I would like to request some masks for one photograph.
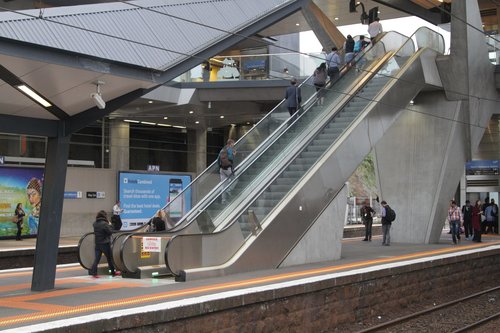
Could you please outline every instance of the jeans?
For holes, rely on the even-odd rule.
[[[219,171],[221,183],[225,182],[229,178],[233,177],[233,172],[232,167],[230,167],[227,169],[220,168]],[[226,183],[226,188],[222,187],[222,194],[221,196],[222,204],[226,204],[228,199],[229,196],[230,198],[231,192],[230,194],[231,190],[227,184]]]
[[[383,240],[382,244],[385,245],[390,245],[390,232],[391,224],[382,224]]]
[[[110,243],[106,243],[102,244],[96,244],[95,247],[95,259],[91,269],[90,272],[91,275],[97,275],[97,268],[103,252],[106,257],[108,264],[109,270],[111,271],[111,275],[115,275],[115,270],[112,259]]]
[[[451,221],[451,230],[453,242],[456,243],[458,238],[459,241],[460,239],[460,220],[456,220],[458,221]]]

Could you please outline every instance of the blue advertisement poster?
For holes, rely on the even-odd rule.
[[[465,167],[467,175],[499,175],[499,160],[473,160],[468,162],[467,162]]]
[[[19,226],[22,236],[29,235],[36,235],[38,230],[38,225],[40,213],[44,170],[41,168],[28,168],[0,167],[0,238],[16,236],[18,231]],[[14,220],[14,212],[19,204],[26,216],[16,222]]]
[[[175,198],[191,181],[191,175],[167,174],[155,174],[124,172],[119,172],[119,186],[118,190],[120,203],[123,210],[121,217],[123,223],[122,230],[129,230],[134,229],[148,222],[158,210],[162,208],[169,202]],[[171,204],[167,210],[173,220],[177,221],[192,208],[191,189],[187,189],[182,196],[178,198]]]

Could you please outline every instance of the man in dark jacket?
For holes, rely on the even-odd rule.
[[[102,210],[97,213],[96,220],[93,224],[95,241],[95,259],[91,268],[90,273],[94,278],[100,278],[97,274],[97,268],[103,252],[106,257],[108,264],[108,266],[112,276],[120,275],[120,272],[116,272],[112,260],[110,243],[111,241],[111,234],[113,233],[113,229],[107,218],[107,213]]]

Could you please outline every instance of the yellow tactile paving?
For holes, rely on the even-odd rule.
[[[109,280],[110,283],[103,283],[98,285],[75,288],[7,298],[0,301],[0,305],[4,306],[3,303],[10,303],[11,307],[17,307],[27,309],[39,310],[41,312],[0,318],[0,326],[5,326],[72,315],[107,310],[120,307],[142,304],[158,301],[163,301],[179,297],[186,297],[213,292],[219,292],[227,290],[254,286],[324,274],[349,269],[360,268],[369,266],[443,254],[463,250],[483,247],[500,244],[500,242],[489,242],[485,243],[466,245],[459,248],[452,246],[448,248],[419,252],[403,255],[371,260],[362,261],[346,264],[273,275],[269,276],[211,285],[139,296],[125,298],[109,301],[76,306],[68,306],[60,308],[56,305],[48,308],[46,304],[40,302],[40,300],[60,296],[67,296],[85,293],[90,293],[107,289],[137,287],[138,283],[130,283]],[[28,301],[39,300],[36,304],[25,305]]]

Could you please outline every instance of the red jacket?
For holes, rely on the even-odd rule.
[[[481,230],[481,216],[480,211],[481,213],[481,207],[477,205],[476,204],[473,208],[472,213],[472,225],[474,230]]]

